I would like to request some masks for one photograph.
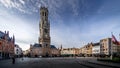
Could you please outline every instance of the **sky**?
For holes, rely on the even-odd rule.
[[[113,33],[118,40],[120,40],[119,36],[120,30],[120,0],[0,0],[0,31],[2,31],[4,32],[5,30],[10,32],[10,36],[15,35],[15,43],[19,45],[23,50],[29,49],[30,44],[38,43],[38,37],[40,36],[39,31],[39,27],[40,15],[39,10],[40,12],[40,7],[43,6],[47,7],[49,11],[50,31],[51,40],[51,44],[57,46],[55,47],[60,47],[61,45],[65,48],[70,48],[75,47],[79,48],[91,42],[96,43],[97,41],[98,43],[100,39],[111,37],[111,32],[113,32]]]

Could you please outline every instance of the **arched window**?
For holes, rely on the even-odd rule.
[[[48,33],[48,31],[49,30],[45,29],[45,33]]]
[[[45,11],[45,15],[46,17],[46,13]]]
[[[41,33],[41,28],[40,31]]]
[[[44,12],[42,12],[42,16],[44,16]]]

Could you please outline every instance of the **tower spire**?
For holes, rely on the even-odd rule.
[[[15,43],[15,37],[13,33],[13,43]]]

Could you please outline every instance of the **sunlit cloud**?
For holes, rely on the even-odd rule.
[[[29,45],[34,43],[38,43],[39,32],[39,28],[40,14],[39,15],[40,7],[43,6],[48,7],[49,13],[49,19],[51,26],[51,44],[53,44],[57,46],[58,48],[62,43],[63,47],[80,47],[88,43],[93,42],[98,42],[100,39],[108,37],[111,37],[111,32],[112,32],[116,35],[120,33],[119,30],[120,29],[119,25],[120,19],[119,21],[120,15],[120,9],[116,6],[120,6],[119,3],[119,1],[115,2],[111,1],[98,1],[80,0],[0,0],[0,27],[1,31],[5,31],[6,30],[10,31],[10,33],[11,37],[14,33],[16,40],[16,44],[19,44],[24,50],[29,48]]]

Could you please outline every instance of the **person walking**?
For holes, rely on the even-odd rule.
[[[15,57],[12,57],[12,64],[15,64]]]
[[[22,58],[22,62],[24,60],[23,56]]]

